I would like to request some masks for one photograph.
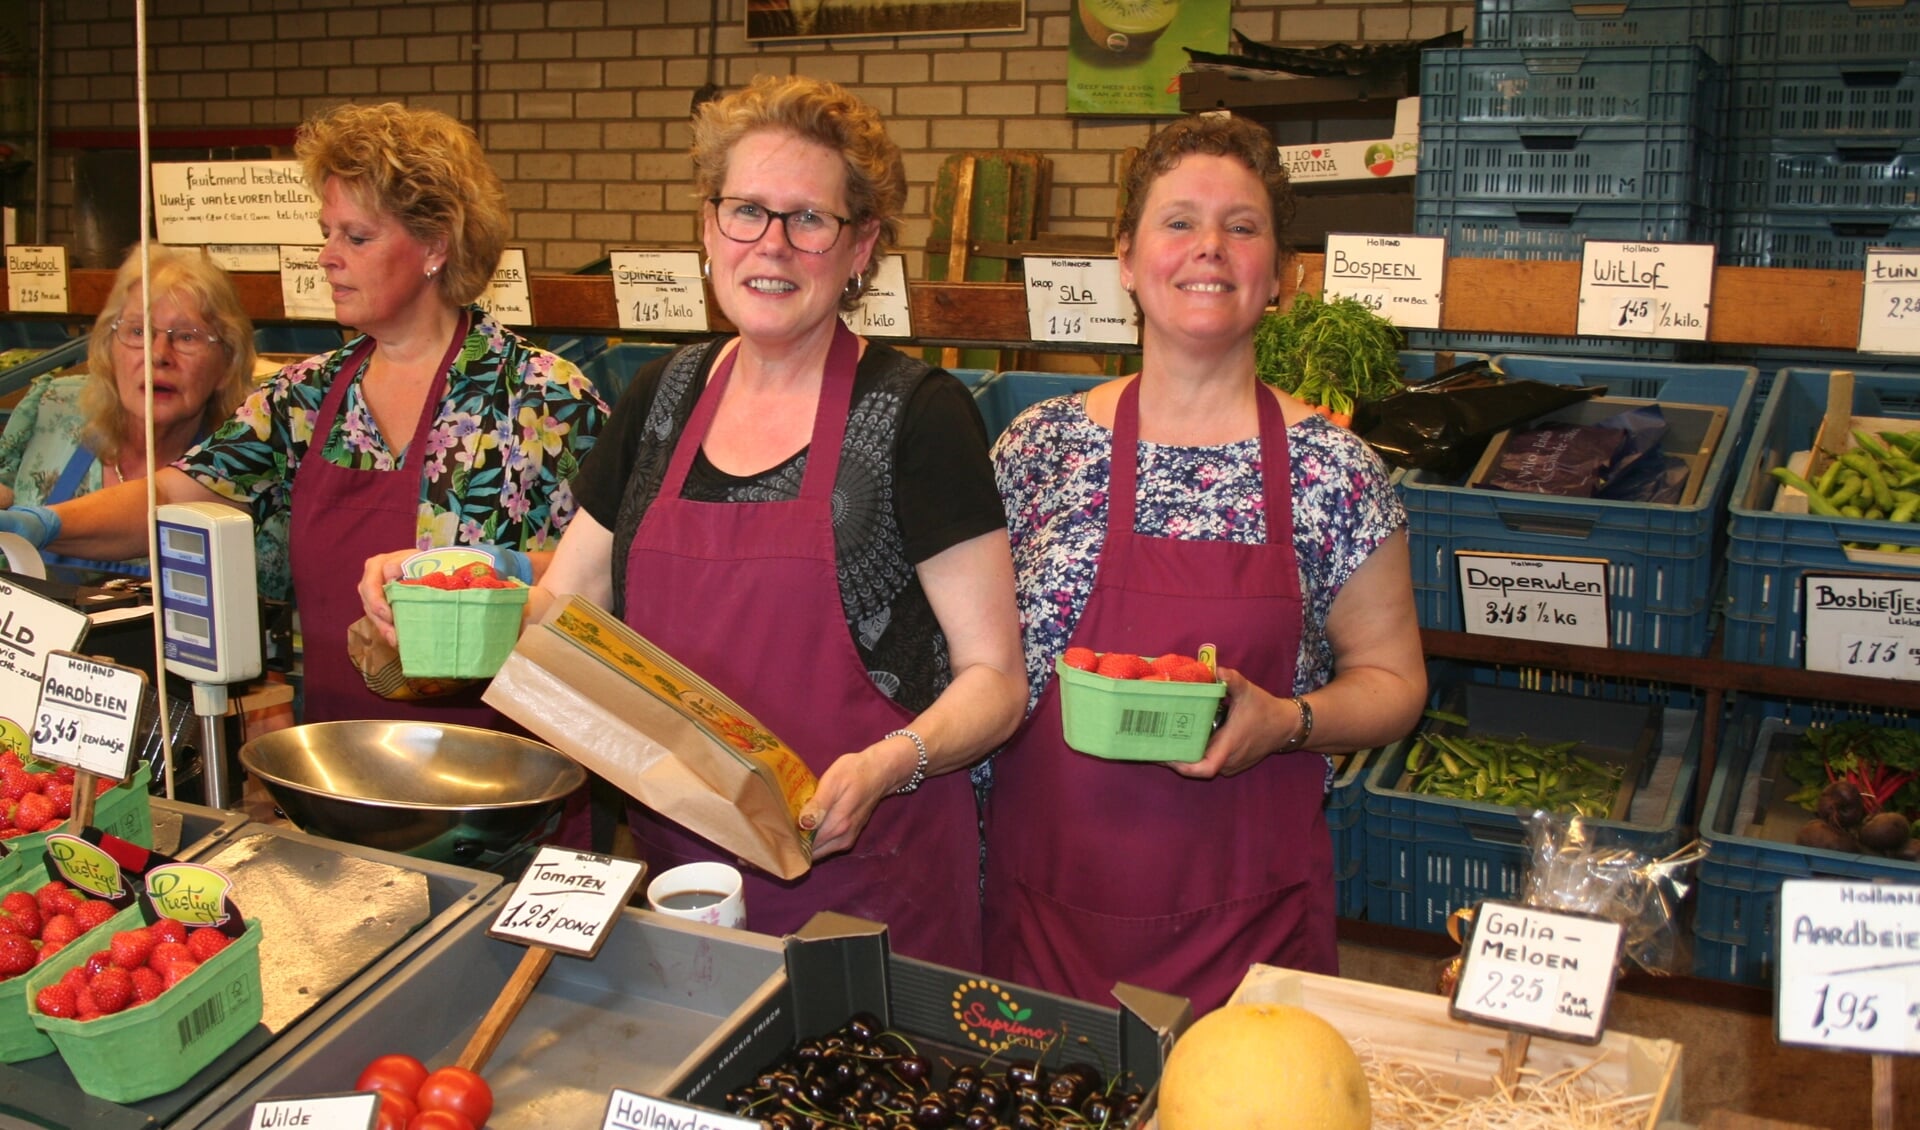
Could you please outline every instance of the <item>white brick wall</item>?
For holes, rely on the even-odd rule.
[[[534,269],[571,270],[625,244],[688,241],[695,232],[686,125],[693,90],[706,81],[711,2],[721,5],[715,73],[734,87],[758,73],[804,73],[848,84],[882,111],[907,157],[912,184],[906,227],[911,274],[923,270],[913,244],[926,238],[931,181],[946,156],[960,148],[1037,148],[1055,161],[1047,227],[1064,234],[1105,235],[1111,230],[1119,152],[1144,141],[1155,123],[1142,119],[1077,118],[1064,114],[1067,42],[1074,0],[1027,0],[1027,28],[1017,33],[751,44],[743,37],[744,0],[354,0],[149,0],[150,94],[154,128],[282,127],[343,100],[396,99],[480,120],[481,138],[508,185],[515,214],[514,244],[524,246]],[[129,129],[135,124],[133,0],[70,0],[53,8],[50,122],[53,129]],[[1299,45],[1421,38],[1472,24],[1471,0],[1235,0],[1234,26],[1258,41]],[[49,239],[72,240],[72,159],[56,151],[50,164]],[[477,42],[480,60],[477,108],[472,53]]]

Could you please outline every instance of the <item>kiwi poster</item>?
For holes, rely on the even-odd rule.
[[[1228,45],[1231,11],[1230,0],[1073,0],[1077,17],[1069,22],[1068,112],[1077,114],[1143,116],[1180,114],[1179,80],[1189,61],[1185,48],[1224,53]]]

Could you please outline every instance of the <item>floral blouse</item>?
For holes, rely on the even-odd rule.
[[[46,374],[34,379],[7,419],[4,435],[0,435],[0,480],[14,489],[16,505],[43,505],[81,444],[87,421],[81,407],[81,395],[89,378],[84,375]],[[75,491],[74,498],[101,489],[102,469],[95,459]]]
[[[475,308],[470,331],[451,368],[435,422],[426,438],[423,490],[416,525],[417,547],[487,543],[530,551],[553,550],[576,509],[569,482],[606,419],[608,408],[576,365],[535,347]],[[389,470],[405,466],[411,452],[395,453],[377,428],[355,372],[342,372],[364,335],[331,352],[285,367],[254,394],[208,439],[175,465],[218,494],[250,507],[258,525],[287,529],[293,479],[314,438],[314,419],[334,379],[352,379],[332,432],[323,441],[321,456],[336,465],[352,469]],[[259,562],[263,595],[283,597],[291,591],[289,562],[283,557]]]

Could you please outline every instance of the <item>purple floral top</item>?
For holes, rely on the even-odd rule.
[[[1112,432],[1088,418],[1083,395],[1049,399],[1022,412],[996,442],[992,456],[1010,527],[1032,708],[1051,676],[1055,659],[1064,651],[1092,590],[1105,536]],[[1406,513],[1380,458],[1351,432],[1315,415],[1287,429],[1293,489],[1294,542],[1307,606],[1294,694],[1325,684],[1333,675],[1333,652],[1324,627],[1328,612],[1345,582],[1378,545],[1406,524]],[[1257,437],[1223,445],[1191,447],[1141,442],[1136,527],[1146,537],[1261,543],[1267,537]]]

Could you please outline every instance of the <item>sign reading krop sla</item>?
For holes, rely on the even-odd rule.
[[[1455,555],[1466,633],[1552,642],[1575,646],[1608,647],[1610,642],[1606,562],[1600,559],[1515,555],[1486,551],[1463,551]]]

